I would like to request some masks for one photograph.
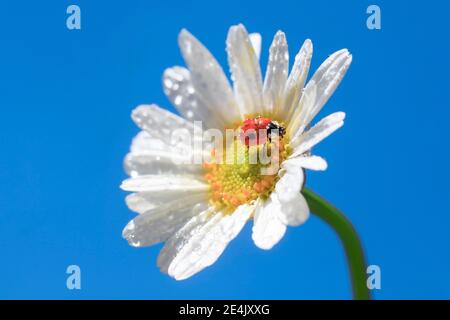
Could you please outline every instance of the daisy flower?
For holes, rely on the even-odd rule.
[[[259,63],[261,40],[260,34],[248,34],[243,24],[229,28],[226,46],[233,84],[231,86],[223,70],[213,56],[195,37],[185,30],[180,31],[178,40],[187,68],[177,66],[167,69],[163,76],[163,90],[183,118],[155,105],[141,105],[132,112],[132,118],[142,131],[133,140],[130,151],[125,158],[125,168],[130,177],[122,183],[121,188],[132,193],[125,198],[128,207],[139,214],[123,229],[123,236],[132,246],[142,247],[165,242],[156,262],[161,270],[177,280],[189,278],[217,260],[231,240],[235,238],[249,220],[253,220],[252,239],[257,247],[270,250],[282,238],[288,226],[299,226],[309,218],[308,204],[301,193],[305,179],[304,169],[325,170],[328,164],[322,157],[310,155],[313,147],[343,125],[344,112],[335,112],[311,126],[313,119],[331,96],[351,64],[352,57],[346,49],[339,50],[326,59],[305,86],[312,55],[312,42],[306,39],[296,57],[290,72],[288,50],[285,33],[277,32],[271,45],[266,73],[263,79]],[[219,129],[224,132],[228,127],[245,133],[247,129],[267,129],[268,136],[264,139],[256,133],[256,143],[250,145],[247,140],[238,135],[217,155],[216,148],[195,148],[205,129]],[[269,164],[245,161],[264,146],[277,146],[278,153],[269,153],[270,158],[279,162],[277,169],[269,174],[262,174]],[[220,162],[232,150],[241,152],[242,161]],[[173,131],[182,130],[194,138],[187,142],[173,137]],[[194,159],[205,159],[205,154],[213,155],[208,160],[190,161]],[[270,136],[274,129],[279,135]],[[201,121],[201,130],[197,121]]]

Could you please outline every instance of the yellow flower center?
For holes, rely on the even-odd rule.
[[[291,152],[290,146],[284,142],[287,137],[278,137],[275,139],[268,139],[265,143],[254,145],[247,145],[242,137],[234,137],[232,142],[222,148],[223,152],[218,152],[216,148],[212,150],[212,160],[203,164],[205,171],[205,178],[210,186],[210,203],[220,210],[229,213],[233,212],[238,206],[246,203],[250,203],[260,197],[264,199],[268,198],[278,180],[278,172],[282,162],[288,157]]]

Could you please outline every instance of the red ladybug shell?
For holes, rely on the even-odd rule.
[[[271,119],[262,117],[258,117],[244,120],[244,123],[242,127],[241,137],[244,142],[248,147],[250,143],[251,144],[255,144],[255,142],[258,144],[262,144],[266,142],[267,138],[266,134],[262,136],[259,135],[259,130],[266,130],[271,122]],[[254,136],[255,133],[257,137]]]

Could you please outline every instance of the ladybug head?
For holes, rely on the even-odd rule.
[[[267,129],[267,135],[269,138],[270,141],[270,136],[272,132],[272,130],[278,130],[278,133],[281,138],[283,137],[286,131],[285,128],[279,125],[278,122],[274,121],[272,121],[268,124]]]
[[[241,137],[244,143],[249,146],[251,141],[252,143],[256,140],[257,144],[264,144],[268,138],[270,142],[272,130],[278,130],[279,137],[283,137],[285,133],[285,128],[279,125],[277,121],[273,121],[270,119],[259,116],[255,118],[246,119],[242,127]],[[266,135],[262,136],[259,136],[260,130],[266,130]]]

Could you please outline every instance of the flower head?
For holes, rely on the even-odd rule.
[[[323,158],[311,155],[311,148],[342,126],[345,114],[341,112],[332,113],[311,127],[311,122],[336,89],[353,59],[346,48],[335,52],[322,64],[304,87],[312,55],[312,43],[307,39],[297,54],[290,74],[287,42],[283,32],[277,32],[271,45],[267,70],[263,81],[259,61],[261,38],[258,34],[248,34],[243,25],[230,27],[227,39],[227,54],[233,82],[232,87],[220,66],[208,50],[185,29],[180,32],[179,45],[188,68],[175,67],[165,70],[163,78],[164,91],[183,118],[154,105],[136,107],[131,117],[142,130],[133,140],[130,153],[126,156],[125,167],[131,177],[122,183],[122,189],[134,192],[126,197],[128,207],[140,214],[123,229],[123,236],[133,246],[142,247],[161,242],[165,244],[158,258],[158,265],[162,271],[179,280],[188,278],[216,261],[230,241],[235,238],[248,220],[253,219],[252,237],[256,245],[263,249],[271,249],[283,237],[287,226],[297,226],[305,222],[309,215],[308,205],[300,192],[304,182],[304,170],[326,170],[327,164]],[[216,138],[228,138],[204,142],[205,132],[212,130]]]

